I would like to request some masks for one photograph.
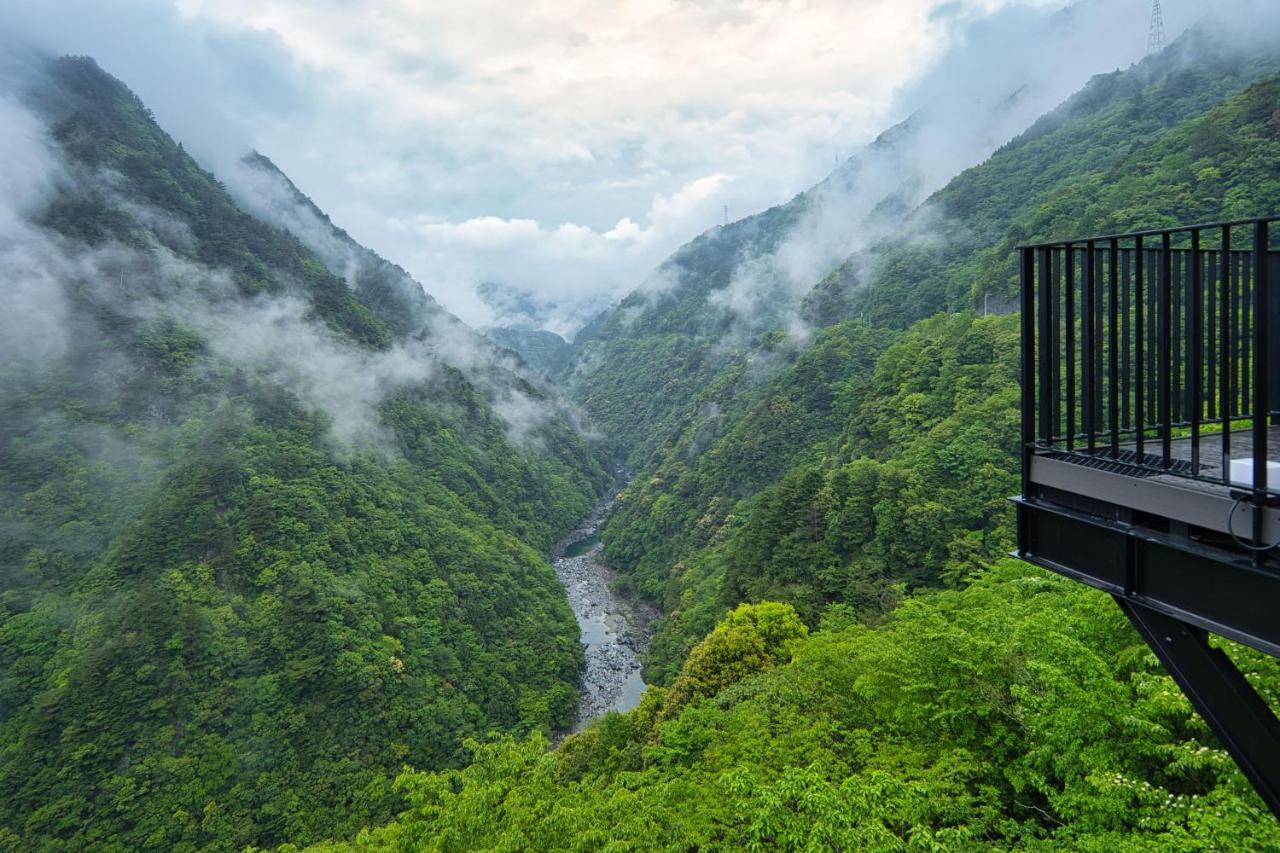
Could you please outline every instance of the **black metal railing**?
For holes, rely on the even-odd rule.
[[[1170,475],[1221,484],[1261,505],[1280,492],[1280,482],[1267,482],[1268,428],[1275,422],[1280,398],[1280,300],[1280,253],[1271,250],[1272,226],[1280,216],[1141,232],[1029,246],[1020,249],[1022,292],[1024,478],[1033,453],[1053,452],[1086,461],[1109,460],[1136,473]],[[1251,458],[1253,475],[1246,482],[1233,481],[1230,461]]]

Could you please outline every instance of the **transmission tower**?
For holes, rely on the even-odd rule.
[[[1165,31],[1161,4],[1160,0],[1153,0],[1148,42],[1148,55],[1161,52],[1165,46]]]

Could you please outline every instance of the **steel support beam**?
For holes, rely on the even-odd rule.
[[[1208,644],[1208,632],[1169,616],[1134,603],[1121,596],[1114,596],[1117,603],[1239,766],[1268,807],[1280,819],[1280,722],[1224,652]]]

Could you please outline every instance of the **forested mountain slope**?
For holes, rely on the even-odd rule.
[[[333,222],[265,155],[255,151],[247,155],[227,177],[230,191],[236,202],[259,219],[289,233],[321,259],[330,272],[344,279],[350,289],[398,333],[409,334],[436,324],[449,324],[462,329],[462,324],[446,312],[406,271],[359,244]]]
[[[756,388],[803,350],[815,330],[850,316],[864,316],[875,325],[902,328],[937,311],[981,308],[986,293],[1007,306],[1015,294],[1010,248],[1021,236],[1040,199],[1080,174],[1110,171],[1137,145],[1203,113],[1224,98],[1280,69],[1280,55],[1264,39],[1245,45],[1223,33],[1211,18],[1182,36],[1165,51],[1123,71],[1102,75],[979,165],[962,172],[912,211],[900,204],[911,192],[876,179],[865,197],[857,175],[874,165],[899,163],[910,174],[911,121],[894,128],[823,183],[782,206],[704,234],[676,252],[643,286],[602,319],[580,351],[572,386],[582,402],[634,465],[641,466],[685,437],[713,432],[740,414],[741,387]],[[847,203],[834,207],[842,215],[818,230],[803,227],[834,183]],[[811,242],[842,245],[826,233],[838,226],[847,232],[848,257],[810,247]]]
[[[490,327],[483,332],[493,342],[518,354],[527,365],[549,377],[558,377],[569,365],[573,357],[573,346],[555,333],[550,331],[505,327]]]
[[[846,601],[871,618],[897,600],[895,589],[962,577],[976,559],[991,558],[1009,547],[1003,498],[1015,491],[1016,331],[1012,318],[934,318],[900,330],[917,313],[965,306],[984,281],[1003,288],[1013,275],[1013,246],[1021,241],[1101,233],[1280,210],[1274,137],[1275,77],[1222,102],[1234,84],[1266,67],[1280,70],[1280,54],[1257,54],[1232,62],[1199,48],[1204,66],[1182,60],[1146,88],[1135,88],[1125,75],[1102,78],[982,165],[959,175],[915,216],[929,218],[950,204],[938,242],[888,246],[860,298],[878,308],[820,330],[796,358],[775,360],[774,374],[744,392],[739,377],[774,355],[760,352],[716,369],[624,493],[603,535],[610,561],[671,612],[655,644],[649,675],[668,679],[722,611],[741,600],[780,598],[795,603],[809,620],[828,601]],[[1074,170],[1039,185],[1025,176],[1055,159],[1057,138]],[[851,523],[840,494],[860,495],[861,532],[839,529]],[[832,482],[836,470],[851,462],[857,487]],[[980,193],[982,204],[967,211],[953,200]],[[1169,115],[1188,111],[1196,116],[1158,131]],[[974,242],[973,234],[988,234],[992,244]],[[1150,74],[1140,66],[1127,74]]]
[[[575,416],[540,380],[512,371],[491,346],[436,307],[407,276],[349,240],[336,239],[354,271],[299,236],[255,218],[157,126],[139,99],[87,58],[48,62],[0,100],[7,130],[25,155],[5,163],[0,260],[9,283],[0,368],[0,578],[0,847],[22,849],[229,849],[342,834],[394,814],[400,802],[389,781],[404,764],[437,768],[458,762],[462,738],[501,729],[523,732],[567,725],[574,717],[582,655],[576,623],[543,551],[583,516],[609,484],[600,453],[573,428]]]
[[[1224,34],[1211,17],[1179,38],[1166,50],[1125,71],[1096,77],[1086,88],[994,154],[986,163],[961,173],[922,206],[908,226],[923,229],[929,239],[895,239],[874,247],[867,291],[854,304],[875,322],[902,325],[944,308],[955,310],[981,307],[984,292],[1012,301],[1017,295],[1012,248],[1033,237],[1053,238],[1097,231],[1098,217],[1067,213],[1053,223],[1031,222],[1045,199],[1089,175],[1112,182],[1147,178],[1127,161],[1135,149],[1198,117],[1253,83],[1280,72],[1280,54],[1265,37],[1245,43]],[[1180,223],[1195,208],[1170,189],[1150,199],[1132,194],[1114,214],[1147,228]],[[1185,150],[1193,160],[1203,160],[1214,152],[1202,145]],[[1201,208],[1217,206],[1211,187]]]

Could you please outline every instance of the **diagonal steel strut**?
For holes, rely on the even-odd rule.
[[[1280,819],[1280,721],[1239,671],[1225,653],[1209,644],[1207,631],[1115,595],[1115,600],[1234,759],[1268,807]]]

